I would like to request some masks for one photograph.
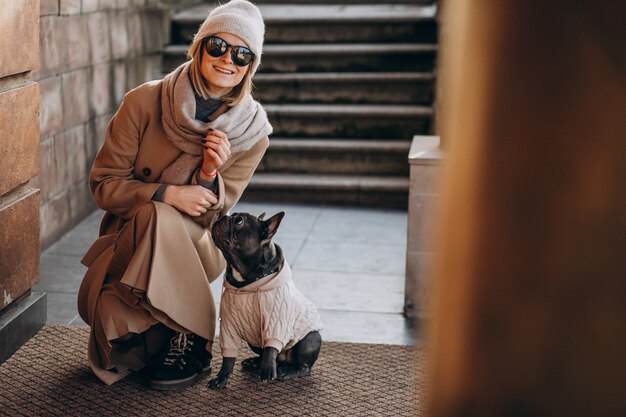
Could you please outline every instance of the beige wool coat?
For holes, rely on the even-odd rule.
[[[113,353],[111,341],[129,332],[140,333],[159,322],[179,331],[194,332],[213,343],[216,316],[213,298],[209,285],[225,269],[225,261],[210,237],[210,227],[214,219],[228,212],[239,199],[269,145],[269,137],[264,137],[248,150],[232,155],[219,170],[217,177],[219,202],[198,217],[191,217],[164,203],[150,201],[160,184],[156,181],[164,169],[175,160],[182,152],[167,139],[161,123],[161,81],[153,81],[142,85],[127,93],[120,107],[108,125],[105,141],[94,162],[89,179],[90,188],[99,207],[106,211],[100,223],[99,237],[89,249],[81,262],[88,267],[78,294],[78,308],[81,318],[90,325],[89,360],[94,373],[108,385],[145,364],[145,353],[154,351],[154,346],[143,347],[142,354],[129,355],[116,363],[115,358],[123,356],[122,350]],[[118,281],[111,282],[107,271],[116,270],[115,262],[121,255],[115,251],[119,244],[133,254],[125,261]],[[224,104],[209,117],[211,122],[230,108]]]

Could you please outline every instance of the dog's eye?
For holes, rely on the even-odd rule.
[[[239,226],[242,225],[244,221],[242,217],[240,217],[235,220],[235,224]]]

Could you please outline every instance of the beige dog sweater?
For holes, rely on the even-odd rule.
[[[275,347],[279,352],[291,348],[311,331],[321,330],[322,326],[320,314],[314,304],[308,300],[304,296],[295,286],[292,280],[290,268],[286,260],[277,274],[270,275],[242,288],[231,286],[225,279],[220,304],[220,346],[223,357],[236,357],[243,341],[257,347]]]

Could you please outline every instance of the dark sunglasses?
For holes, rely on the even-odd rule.
[[[247,66],[255,57],[254,53],[246,47],[242,46],[234,46],[229,44],[225,41],[217,36],[211,36],[204,39],[204,46],[207,53],[213,57],[219,57],[225,54],[230,46],[231,50],[231,57],[234,64],[240,67]]]

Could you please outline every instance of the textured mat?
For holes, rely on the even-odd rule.
[[[88,331],[85,327],[50,326],[44,328],[34,337],[0,366],[0,415],[73,416],[256,416],[412,416],[421,414],[424,383],[423,368],[423,352],[416,347],[325,342],[311,376],[287,381],[265,383],[240,371],[240,360],[253,354],[247,350],[242,350],[227,389],[215,392],[206,387],[207,378],[186,390],[169,393],[147,390],[141,374],[133,374],[111,386],[103,385],[91,372],[86,359]],[[221,363],[221,356],[214,351],[213,376]]]

